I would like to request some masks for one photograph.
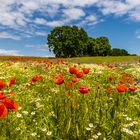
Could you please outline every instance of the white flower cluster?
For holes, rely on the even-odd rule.
[[[129,130],[131,129],[126,128],[122,128],[122,132],[124,132],[128,134],[133,135],[134,134],[133,131]]]

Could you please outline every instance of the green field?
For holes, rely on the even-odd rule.
[[[70,58],[56,58],[58,59],[51,57],[53,58],[49,57],[51,58],[47,57],[49,58],[45,57],[40,57],[24,56],[0,56],[0,61],[22,61],[20,62],[26,61],[24,62],[29,61],[34,61],[41,60],[39,61],[46,60],[53,60],[51,61],[55,60],[54,61],[60,60],[64,60],[72,62],[89,63],[100,63],[98,64],[105,63],[113,63],[128,62],[134,62],[140,60],[140,56],[116,56],[112,57],[114,56],[98,57],[86,57]]]
[[[140,138],[140,57],[132,56],[126,57],[90,57],[66,59],[54,59],[31,57],[0,57],[0,133],[0,140],[139,140]]]
[[[78,61],[82,63],[98,63],[100,64],[103,63],[101,64],[106,63],[113,63],[128,62],[134,62],[140,59],[140,57],[138,56],[113,56],[115,57],[111,56],[107,56],[109,57],[88,57],[74,58],[70,59],[74,62],[77,62]]]

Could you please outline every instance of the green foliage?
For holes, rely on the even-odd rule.
[[[106,37],[102,36],[95,39],[90,37],[89,37],[87,45],[87,55],[92,56],[105,56],[109,55],[111,50],[111,46],[109,42],[109,39]]]
[[[58,27],[54,28],[48,36],[48,46],[51,51],[53,51],[57,58],[58,57],[72,57],[83,56],[85,51],[86,45],[88,39],[88,35],[87,34],[84,30],[83,28],[79,28],[75,26],[61,26],[63,27]]]
[[[98,47],[98,51],[97,52],[98,56],[106,56],[110,53],[111,49],[111,44],[110,46],[109,39],[106,37],[103,36],[96,38],[97,45]]]
[[[73,57],[92,56],[109,56],[107,55],[116,56],[127,56],[130,54],[124,49],[114,48],[112,49],[108,38],[104,36],[96,37],[98,38],[89,37],[85,30],[83,28],[79,28],[76,26],[63,26],[61,27],[55,27],[48,36],[48,46],[50,51],[54,51],[53,52],[56,56],[57,57],[61,57],[65,58],[69,57]]]
[[[111,51],[111,55],[114,56],[128,56],[129,54],[125,49],[113,48]]]
[[[86,51],[87,55],[92,56],[97,56],[97,50],[98,52],[97,47],[96,39],[95,39],[91,37],[88,38],[87,49],[87,53]]]
[[[86,32],[83,28],[79,28],[76,26],[61,26],[63,27],[58,27],[54,28],[48,36],[48,46],[51,52],[52,50],[56,56],[57,57],[69,57],[88,56],[107,56],[109,53],[111,49],[111,46],[107,37],[102,36],[95,39],[91,37],[88,36]]]

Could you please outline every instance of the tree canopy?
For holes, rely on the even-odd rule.
[[[76,26],[61,26],[63,27],[58,27],[54,28],[48,36],[48,46],[52,52],[53,51],[55,53],[56,57],[70,57],[83,56],[86,46],[88,38],[88,36],[86,32],[85,32],[83,28],[79,28]]]
[[[97,56],[118,55],[128,55],[128,53],[126,50],[122,49],[117,50],[115,49],[111,49],[111,46],[107,37],[103,36],[97,37],[98,38],[89,37],[85,30],[76,26],[63,26],[59,27],[55,27],[48,36],[47,41],[48,39],[48,46],[50,51],[53,51],[56,57],[70,57],[89,56]]]
[[[111,55],[114,56],[126,56],[130,54],[124,49],[114,48],[113,48],[111,51]]]

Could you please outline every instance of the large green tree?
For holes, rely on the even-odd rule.
[[[57,57],[73,57],[82,56],[86,54],[87,46],[88,36],[86,32],[85,32],[83,28],[79,28],[76,26],[64,26],[60,27],[55,27],[48,36],[48,46],[51,52],[52,50],[56,56]]]
[[[97,42],[96,49],[96,53],[97,51],[98,56],[105,56],[109,55],[111,50],[111,46],[109,42],[109,39],[106,37],[105,36],[101,36],[101,37],[96,38],[96,44]]]

